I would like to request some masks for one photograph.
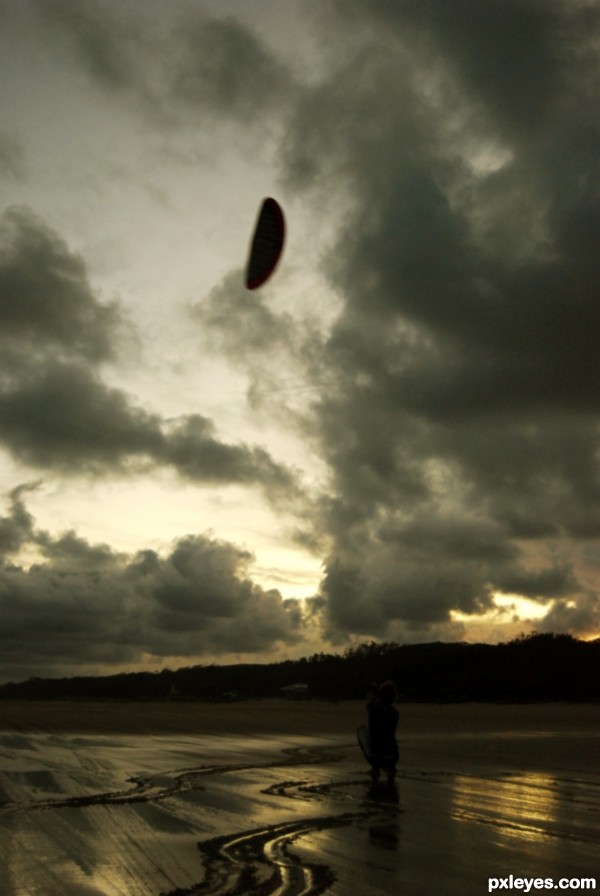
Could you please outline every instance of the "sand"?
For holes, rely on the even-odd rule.
[[[175,896],[211,893],[256,896],[329,893],[333,896],[400,894],[477,894],[519,888],[518,877],[529,881],[530,892],[593,877],[600,890],[600,706],[400,705],[400,760],[396,785],[372,785],[353,733],[365,715],[362,704],[266,700],[232,704],[160,703],[0,703],[0,894],[6,896]]]

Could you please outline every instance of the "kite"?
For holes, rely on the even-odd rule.
[[[285,223],[282,209],[274,198],[266,198],[263,202],[259,213],[251,245],[246,272],[246,287],[250,290],[256,289],[264,284],[274,271],[281,256],[285,235]]]

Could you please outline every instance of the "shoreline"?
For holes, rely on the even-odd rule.
[[[317,700],[290,701],[278,697],[229,703],[182,701],[57,700],[0,700],[0,731],[65,733],[158,734],[289,734],[325,736],[353,731],[365,718],[365,702],[360,700],[333,702]],[[558,703],[528,704],[495,704],[485,703],[429,704],[399,703],[399,733],[419,734],[450,729],[455,733],[549,732],[600,733],[600,704]]]

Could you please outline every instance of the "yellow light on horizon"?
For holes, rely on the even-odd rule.
[[[503,613],[513,609],[515,614],[521,619],[539,619],[545,617],[549,610],[549,605],[531,599],[518,594],[509,594],[496,592],[493,596],[495,605]]]
[[[467,639],[502,640],[509,638],[516,637],[527,629],[527,623],[531,624],[545,617],[551,608],[553,601],[543,604],[518,594],[494,592],[493,597],[493,607],[485,613],[480,615],[469,614],[452,610],[450,614],[452,622],[461,624],[464,628]]]

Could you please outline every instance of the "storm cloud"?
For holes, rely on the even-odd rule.
[[[204,124],[208,121],[231,121],[249,128],[261,125],[288,104],[296,88],[291,71],[261,39],[233,17],[215,18],[184,4],[177,14],[166,19],[148,17],[140,28],[139,9],[133,15],[89,0],[41,2],[37,1],[34,8],[49,37],[70,54],[73,61],[100,90],[130,105],[155,125],[168,128]],[[153,65],[146,65],[150,55]]]
[[[182,662],[198,656],[259,655],[300,641],[304,627],[303,614],[297,601],[284,601],[277,590],[265,590],[253,583],[247,571],[253,556],[245,549],[205,534],[180,537],[164,555],[148,549],[132,554],[117,553],[106,544],[92,544],[71,531],[55,536],[37,529],[22,500],[23,487],[13,493],[9,515],[0,519],[0,545],[7,554],[26,543],[39,552],[39,560],[27,569],[6,561],[0,571],[0,589],[2,662],[0,672],[3,678],[23,676],[31,666],[33,658],[40,674],[83,668],[98,673],[115,666],[140,667],[170,658]]]
[[[589,636],[598,630],[600,573],[600,368],[598,357],[600,258],[598,8],[589,2],[498,0],[406,0],[396,3],[331,0],[301,7],[309,62],[303,69],[287,35],[233,13],[211,16],[184,2],[175,16],[136,18],[115,2],[32,2],[31,40],[43,37],[46,55],[88,98],[126,120],[132,160],[151,165],[132,135],[137,128],[162,163],[177,158],[172,180],[151,179],[131,160],[126,177],[140,177],[177,217],[190,212],[177,181],[189,159],[222,177],[231,165],[233,189],[222,207],[199,188],[193,203],[206,206],[190,226],[207,221],[190,263],[202,269],[211,261],[213,222],[223,215],[238,247],[240,206],[257,191],[274,190],[287,213],[289,240],[274,284],[253,295],[241,289],[243,250],[234,249],[211,283],[196,291],[185,282],[187,325],[197,331],[197,357],[235,368],[248,402],[239,429],[284,434],[262,444],[236,434],[232,401],[224,407],[228,438],[200,395],[191,412],[169,414],[135,395],[118,365],[130,325],[121,302],[104,300],[74,244],[24,204],[8,208],[0,223],[0,443],[26,474],[103,479],[168,471],[190,486],[241,485],[260,491],[322,565],[322,580],[311,603],[287,602],[251,580],[252,552],[210,535],[187,534],[162,553],[149,548],[132,554],[89,542],[74,531],[59,535],[38,530],[25,505],[27,486],[13,490],[0,529],[7,625],[13,645],[27,634],[47,669],[68,662],[68,630],[89,637],[89,652],[74,650],[72,663],[141,663],[145,657],[261,652],[316,636],[336,645],[366,637],[411,641],[469,638],[472,630],[492,639],[533,627]],[[30,161],[19,134],[2,130],[0,168],[11,183],[27,178]],[[306,454],[305,470],[289,465],[285,452],[293,438]],[[20,550],[38,552],[40,562],[19,566]]]
[[[361,51],[323,84],[300,107],[285,149],[286,176],[301,189],[331,191],[331,176],[354,197],[356,212],[347,218],[326,267],[345,304],[325,351],[340,371],[338,391],[326,396],[313,423],[331,468],[336,497],[325,519],[335,544],[324,583],[331,623],[349,631],[381,631],[384,622],[449,621],[451,610],[476,615],[489,608],[491,593],[514,590],[544,602],[561,592],[590,604],[574,570],[547,565],[543,538],[574,540],[598,537],[598,323],[598,123],[591,100],[599,76],[590,41],[598,18],[586,4],[478,4],[354,4],[354,26],[371,25]],[[594,614],[581,613],[579,631],[594,623]],[[488,551],[479,552],[484,532]],[[385,54],[376,42],[385,36]]]
[[[556,619],[560,600],[583,608],[570,616],[578,633],[594,629],[597,610],[574,562],[580,545],[599,536],[599,367],[597,358],[599,259],[598,122],[593,99],[598,87],[598,67],[593,48],[599,16],[589,3],[488,3],[333,3],[314,12],[320,28],[344,18],[348,39],[333,46],[328,75],[304,91],[294,106],[280,150],[282,182],[316,209],[339,210],[337,238],[323,259],[323,273],[343,304],[325,340],[309,339],[284,318],[260,331],[292,334],[291,358],[306,357],[305,379],[316,383],[315,371],[327,370],[327,386],[296,424],[327,464],[329,479],[312,524],[317,543],[331,545],[322,587],[330,636],[395,634],[407,638],[444,632],[461,635],[455,615],[478,617],[494,610],[494,595],[513,592],[537,601]],[[265,349],[251,329],[239,361],[251,369]]]
[[[276,502],[284,490],[290,495],[298,488],[295,473],[276,461],[261,447],[221,442],[212,421],[198,414],[167,420],[142,408],[123,389],[109,387],[102,378],[101,363],[115,358],[124,323],[117,303],[103,304],[90,284],[85,263],[55,233],[27,209],[15,208],[7,210],[0,223],[0,318],[3,348],[0,358],[0,441],[16,459],[36,468],[54,470],[64,474],[81,473],[101,474],[113,470],[142,470],[154,466],[169,466],[185,478],[196,482],[258,485]]]
[[[5,350],[16,340],[27,346],[28,350],[55,357],[62,352],[96,363],[111,356],[120,321],[118,308],[115,303],[105,304],[99,302],[90,285],[84,260],[70,250],[62,239],[28,208],[13,207],[4,211],[0,220],[0,322]]]

